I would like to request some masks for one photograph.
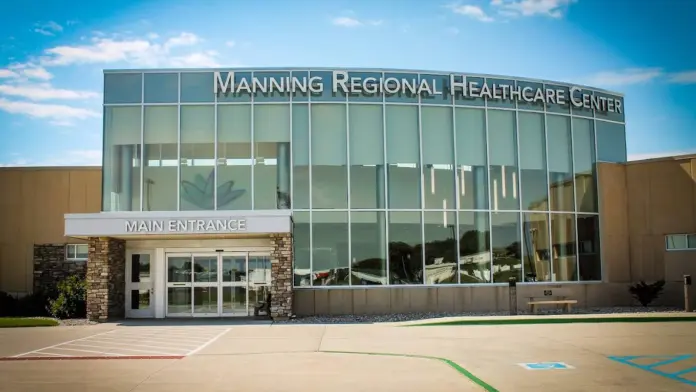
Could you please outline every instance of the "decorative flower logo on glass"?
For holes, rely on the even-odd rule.
[[[214,210],[214,189],[215,183],[214,178],[215,174],[213,169],[205,179],[201,174],[196,174],[193,182],[182,180],[181,186],[183,199],[204,210]],[[217,200],[218,208],[226,206],[244,194],[247,190],[241,189],[233,190],[234,185],[234,181],[227,181],[217,186]]]

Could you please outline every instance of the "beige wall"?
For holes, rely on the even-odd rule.
[[[0,168],[0,216],[2,220],[0,227],[0,291],[24,293],[32,291],[33,271],[33,245],[43,243],[74,243],[79,241],[64,237],[64,213],[75,213],[99,212],[101,208],[101,167],[62,168]]]
[[[603,163],[599,165],[600,203],[602,218],[602,246],[607,280],[613,282],[633,282],[641,280],[652,281],[662,279],[672,282],[681,282],[683,274],[690,274],[696,277],[696,251],[665,251],[665,234],[696,233],[696,156],[686,156],[629,163],[625,165]]]

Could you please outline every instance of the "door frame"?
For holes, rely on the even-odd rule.
[[[132,250],[126,252],[125,279],[125,318],[155,318],[155,313],[156,300],[155,281],[157,276],[156,269],[155,250]],[[149,255],[149,281],[145,282],[132,282],[132,259],[133,255]],[[146,309],[132,309],[132,290],[149,290],[149,307]]]
[[[270,253],[261,251],[230,251],[218,252],[201,250],[197,252],[193,251],[185,252],[166,252],[164,255],[164,313],[165,317],[191,317],[195,318],[218,317],[247,317],[254,313],[249,311],[257,304],[250,301],[250,289],[257,287],[267,287],[268,291],[271,285],[270,278]],[[200,257],[217,257],[217,276],[215,282],[194,282],[193,265],[193,258]],[[213,287],[217,288],[217,313],[194,313],[195,299],[195,287]],[[242,257],[245,259],[245,266],[246,282],[223,282],[223,258],[227,256]],[[188,282],[183,282],[169,283],[168,278],[169,265],[168,262],[170,257],[181,257],[190,258],[192,267],[191,274],[191,280]],[[225,287],[243,287],[245,290],[246,313],[237,312],[225,313],[223,307],[223,292]],[[173,287],[179,288],[185,287],[190,290],[191,306],[189,313],[169,313],[168,300],[169,288]],[[268,281],[258,282],[252,281],[250,277],[250,257],[267,257],[269,260],[269,272]]]

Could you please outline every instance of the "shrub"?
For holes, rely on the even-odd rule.
[[[53,317],[64,319],[67,318],[75,318],[84,317],[86,310],[86,304],[85,300],[86,294],[86,287],[85,280],[77,276],[73,275],[61,281],[57,286],[58,290],[58,298],[49,300],[49,311]]]
[[[13,296],[5,292],[0,292],[0,317],[4,317],[11,316],[15,315],[17,308],[17,299]]]
[[[664,288],[665,282],[664,280],[660,280],[650,284],[645,283],[645,281],[641,281],[634,285],[629,287],[629,291],[635,299],[641,303],[645,308],[653,301],[659,297],[662,292]]]

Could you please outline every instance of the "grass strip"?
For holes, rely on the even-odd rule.
[[[477,377],[467,370],[455,362],[446,358],[418,355],[406,354],[384,353],[360,352],[338,351],[319,351],[323,353],[346,354],[368,355],[377,356],[389,356],[425,359],[438,361],[446,364],[488,392],[499,392],[496,388]]]
[[[11,317],[0,317],[0,328],[32,327],[58,326],[60,322],[54,319],[44,318],[33,318]]]

